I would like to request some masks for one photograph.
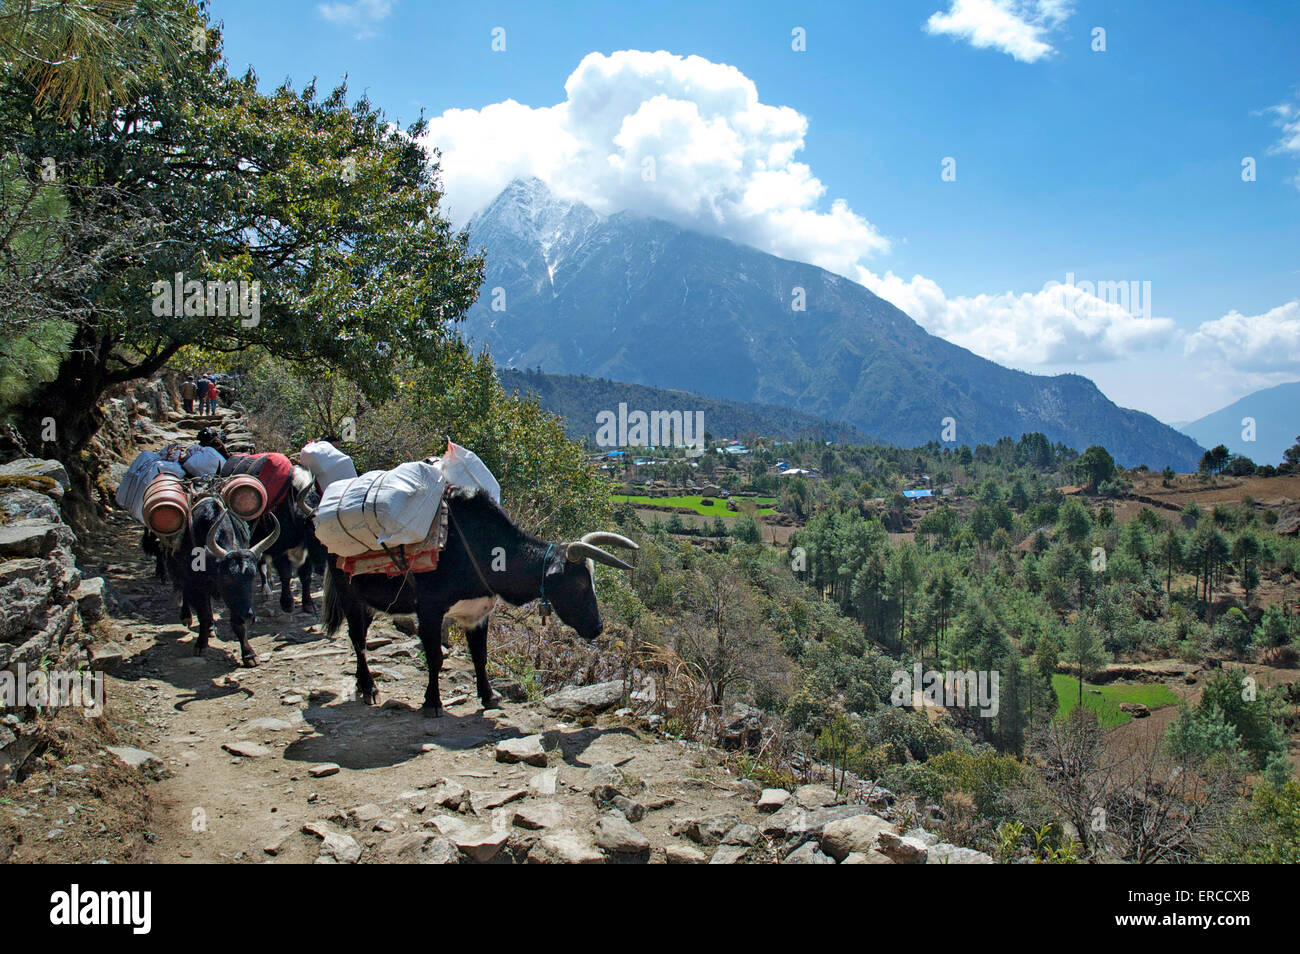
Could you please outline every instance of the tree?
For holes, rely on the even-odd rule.
[[[1078,705],[1082,707],[1084,682],[1110,662],[1110,656],[1105,650],[1100,636],[1090,624],[1083,620],[1078,620],[1067,629],[1061,659],[1075,669],[1078,679]]]
[[[717,554],[702,554],[686,578],[683,601],[695,620],[679,629],[678,643],[684,658],[700,668],[714,705],[721,705],[729,688],[738,682],[750,680],[761,671],[768,659],[775,651],[775,641],[761,617],[754,593],[730,562]]]
[[[1230,451],[1225,445],[1221,444],[1203,453],[1198,466],[1199,471],[1204,474],[1215,474],[1221,472],[1227,465],[1231,457]]]
[[[1088,448],[1072,465],[1075,472],[1089,490],[1095,492],[1101,483],[1113,479],[1116,469],[1114,459],[1104,447],[1095,445]]]
[[[73,122],[39,109],[40,90],[10,74],[0,103],[0,136],[25,157],[51,156],[61,172],[72,214],[108,225],[125,216],[166,225],[147,252],[103,260],[97,283],[59,291],[79,319],[56,377],[29,395],[19,426],[33,445],[41,443],[44,419],[58,422],[53,450],[74,470],[97,466],[78,456],[99,425],[95,404],[108,387],[153,374],[185,347],[226,354],[256,349],[294,361],[313,361],[343,372],[373,401],[394,395],[404,361],[432,362],[453,338],[453,327],[476,297],[483,266],[439,212],[438,168],[419,143],[422,122],[400,131],[364,99],[349,105],[343,86],[319,99],[314,86],[259,93],[256,76],[230,77],[222,64],[219,33],[209,28],[206,49],[185,51],[173,68],[149,55],[149,44],[133,44],[121,53],[136,83],[121,90],[108,122]],[[243,305],[259,304],[257,318],[216,307],[207,283],[242,282]],[[168,23],[172,42],[188,47],[180,23]],[[176,273],[183,275],[181,302],[171,294]],[[186,22],[203,27],[192,13]]]
[[[1171,595],[1172,574],[1176,566],[1180,566],[1184,558],[1182,538],[1179,532],[1174,528],[1170,526],[1159,539],[1157,552],[1166,569],[1166,595]]]

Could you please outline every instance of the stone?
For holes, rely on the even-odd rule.
[[[5,464],[0,464],[0,475],[19,477],[42,477],[51,479],[56,485],[57,500],[61,498],[63,493],[70,489],[70,481],[68,473],[62,463],[54,459],[20,458]]]
[[[539,838],[529,851],[527,861],[531,864],[604,864],[607,858],[591,841],[587,835],[573,830],[563,829],[550,832]]]
[[[709,860],[709,864],[741,864],[749,850],[741,846],[724,845],[718,848]]]
[[[893,864],[893,862],[889,857],[874,849],[867,852],[852,852],[839,863],[844,864]]]
[[[722,814],[697,818],[674,819],[669,828],[674,835],[683,835],[704,846],[718,845],[726,835],[740,823],[740,817],[730,814]]]
[[[750,824],[742,823],[732,828],[723,839],[723,845],[751,847],[757,845],[762,836],[757,828]]]
[[[72,531],[60,523],[37,521],[37,522],[0,525],[0,556],[11,557],[40,557],[48,554],[72,535]]]
[[[265,854],[272,856],[278,856],[283,849],[285,844],[294,832],[291,830],[285,830],[275,834],[263,844],[262,849]]]
[[[837,860],[842,860],[851,853],[862,853],[877,849],[881,835],[885,832],[895,832],[895,827],[885,819],[870,813],[832,821],[825,825],[820,836],[820,846],[822,851]]]
[[[494,859],[508,840],[509,832],[482,825],[465,826],[449,835],[448,840],[466,857],[476,863],[487,863]]]
[[[757,805],[758,811],[766,813],[774,813],[784,806],[791,797],[789,792],[784,789],[769,789],[762,789]]]
[[[1120,710],[1136,718],[1147,718],[1150,714],[1150,709],[1145,705],[1140,703],[1122,702],[1119,705]]]
[[[512,820],[514,825],[525,830],[541,830],[561,827],[565,818],[565,812],[560,804],[553,802],[530,802],[516,809]]]
[[[613,811],[603,814],[598,820],[595,827],[595,840],[598,847],[607,853],[618,857],[617,860],[644,863],[649,860],[650,841],[642,834],[619,812]]]
[[[834,805],[841,801],[836,791],[826,786],[809,784],[798,787],[794,793],[795,800],[805,808],[814,809],[826,807]]]
[[[263,717],[252,720],[246,724],[247,728],[260,731],[280,731],[287,730],[292,728],[292,724],[286,720],[270,717]]]
[[[120,747],[109,747],[107,750],[128,767],[147,772],[159,770],[164,766],[160,758],[147,750],[126,746]]]
[[[793,801],[760,823],[761,830],[769,837],[786,838],[819,838],[826,825],[841,819],[871,814],[865,806],[833,806],[812,810],[806,809]]]
[[[894,862],[900,864],[926,864],[929,847],[920,839],[898,834],[894,831],[881,831],[879,838],[879,845],[878,850],[889,857]]]
[[[328,832],[324,835],[320,848],[320,857],[332,859],[334,863],[347,864],[355,864],[361,857],[361,847],[350,835],[334,832]]]
[[[257,758],[267,756],[271,754],[270,750],[262,745],[244,740],[238,740],[222,744],[222,749],[233,755],[243,758]]]
[[[110,642],[94,645],[91,651],[91,667],[92,671],[109,672],[115,670],[125,661],[126,655],[125,650],[120,645]]]
[[[647,807],[639,802],[633,800],[622,794],[618,794],[608,801],[612,807],[620,812],[631,822],[637,822],[643,820],[647,812]]]
[[[470,797],[471,810],[476,814],[481,815],[528,796],[528,792],[524,787],[493,792],[471,792]]]
[[[510,764],[522,762],[534,766],[545,767],[547,763],[547,755],[543,747],[541,735],[531,735],[518,738],[504,740],[498,743],[495,754],[498,762]]]
[[[104,613],[106,589],[106,582],[103,577],[89,577],[81,580],[73,592],[73,598],[77,603],[83,620],[88,623],[96,621],[103,617]]]
[[[705,864],[708,860],[708,856],[698,849],[692,846],[684,844],[671,844],[666,849],[666,864]]]
[[[341,767],[336,763],[323,763],[309,767],[308,774],[313,778],[322,778],[331,776],[339,773]]]
[[[595,715],[617,706],[622,702],[625,693],[622,680],[594,684],[587,686],[568,686],[551,695],[544,698],[542,703],[545,708],[554,713],[572,716]]]
[[[549,796],[556,793],[558,781],[558,768],[552,768],[535,774],[528,780],[528,787],[537,795]]]
[[[431,797],[434,803],[442,807],[458,810],[469,802],[469,792],[464,786],[453,780],[444,778],[433,791]]]
[[[781,864],[835,864],[834,859],[822,853],[814,842],[809,841],[804,843],[791,852],[782,860]]]
[[[923,842],[928,846],[932,846],[940,843],[941,839],[936,835],[920,827],[915,827],[904,833],[909,837],[917,838]]]
[[[972,849],[945,843],[939,843],[929,847],[925,863],[930,864],[995,864],[993,858],[988,854]]]

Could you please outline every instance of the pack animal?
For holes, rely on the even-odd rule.
[[[594,589],[594,561],[631,572],[633,566],[602,549],[602,544],[638,551],[636,543],[615,533],[590,533],[571,543],[549,543],[528,534],[514,524],[483,490],[454,490],[444,498],[448,513],[448,537],[436,569],[393,576],[375,573],[348,576],[331,560],[327,570],[324,593],[324,630],[331,635],[346,622],[357,660],[356,686],[359,699],[373,706],[379,695],[367,665],[365,650],[367,628],[376,613],[415,614],[430,674],[422,711],[433,718],[442,715],[438,681],[442,660],[441,627],[448,615],[464,626],[475,671],[477,693],[484,708],[493,708],[497,701],[486,672],[486,643],[489,617],[499,598],[516,606],[539,599],[547,600],[561,620],[586,640],[595,640],[604,629]]]
[[[248,641],[247,626],[255,620],[254,589],[263,555],[277,542],[280,531],[273,515],[270,534],[255,544],[250,543],[247,527],[228,513],[219,498],[209,495],[192,506],[189,523],[178,537],[166,543],[149,532],[145,533],[144,550],[156,557],[160,577],[170,576],[179,599],[181,623],[189,627],[197,614],[199,630],[193,655],[202,655],[208,646],[214,623],[213,602],[218,599],[224,603],[233,635],[239,644],[242,664],[247,667],[257,666],[258,659]]]

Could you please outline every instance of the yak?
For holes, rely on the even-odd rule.
[[[247,527],[229,514],[220,498],[207,495],[194,504],[185,530],[168,546],[146,532],[145,549],[157,557],[170,576],[179,597],[182,623],[188,627],[192,622],[192,613],[197,615],[200,628],[193,655],[202,655],[208,646],[213,626],[213,599],[220,598],[226,606],[232,631],[240,646],[242,664],[247,667],[257,666],[258,660],[248,641],[246,626],[255,619],[253,592],[263,554],[275,544],[279,534],[278,526],[273,526],[269,536],[251,545]]]
[[[332,635],[346,622],[357,660],[356,683],[358,697],[369,706],[378,702],[378,692],[365,659],[366,632],[374,614],[415,614],[430,674],[422,711],[431,718],[443,715],[438,686],[442,659],[441,629],[444,616],[450,616],[464,627],[475,672],[477,694],[485,710],[498,704],[486,672],[487,623],[498,598],[516,606],[540,599],[549,602],[561,620],[590,642],[604,630],[594,590],[594,561],[631,572],[634,567],[600,548],[601,543],[638,551],[636,543],[616,533],[590,533],[574,543],[547,543],[519,529],[483,489],[455,489],[445,495],[449,532],[436,569],[393,576],[379,573],[347,575],[331,560],[325,577],[323,630]]]
[[[273,528],[279,531],[277,538],[265,552],[265,557],[277,574],[280,585],[280,608],[288,614],[294,607],[290,580],[296,574],[300,583],[303,612],[314,613],[315,609],[311,594],[313,570],[324,568],[327,553],[316,537],[311,511],[320,500],[313,475],[305,468],[292,464],[281,454],[248,455],[234,454],[227,459],[219,472],[224,478],[249,473],[263,482],[269,494],[280,497],[252,526],[252,539],[259,542],[271,535]],[[277,461],[283,469],[278,472],[278,478],[267,483],[266,470],[259,472],[258,464],[264,461],[271,463]]]

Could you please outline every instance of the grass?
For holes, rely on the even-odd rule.
[[[727,509],[726,499],[719,497],[707,498],[714,502],[708,505],[701,503],[706,498],[697,495],[693,496],[659,497],[619,495],[611,495],[611,501],[618,503],[630,503],[634,505],[653,505],[685,508],[690,509],[703,516],[714,517],[719,516],[725,518],[739,516],[738,512]],[[773,506],[776,502],[775,497],[737,498],[752,501],[758,505],[758,515],[775,513]]]
[[[1098,686],[1084,683],[1083,705],[1096,713],[1101,727],[1109,729],[1131,720],[1132,716],[1120,710],[1119,703],[1138,703],[1153,709],[1177,703],[1177,698],[1167,686],[1161,683],[1117,684]],[[1067,675],[1057,674],[1052,676],[1052,685],[1058,700],[1058,719],[1067,715],[1078,705],[1078,679]],[[1089,690],[1098,690],[1099,695]]]

